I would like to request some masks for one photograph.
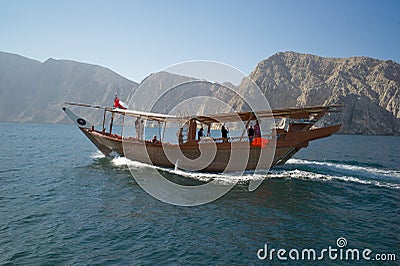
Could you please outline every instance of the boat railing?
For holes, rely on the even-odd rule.
[[[247,136],[245,137],[240,137],[240,136],[238,137],[219,138],[208,137],[204,137],[198,142],[201,143],[214,142],[218,143],[225,142],[231,142],[229,143],[236,142],[249,142],[249,138]],[[267,134],[261,135],[261,138],[266,138],[264,139],[271,140],[273,137],[273,135],[271,133]]]

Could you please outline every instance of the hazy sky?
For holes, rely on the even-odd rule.
[[[385,60],[390,59],[400,63],[400,1],[369,1],[337,0],[257,1],[182,1],[167,0],[161,1],[128,1],[53,0],[49,1],[33,0],[0,0],[0,51],[19,54],[43,62],[49,58],[74,60],[104,66],[130,79],[138,82],[148,75],[172,64],[190,60],[210,60],[222,62],[234,66],[247,74],[251,72],[258,62],[280,51],[293,51],[331,57],[367,56]]]

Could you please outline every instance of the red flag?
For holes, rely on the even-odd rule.
[[[122,101],[116,96],[114,102],[114,108],[126,109],[128,108],[127,104]]]

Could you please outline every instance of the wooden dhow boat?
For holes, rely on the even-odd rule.
[[[84,118],[79,116],[72,111],[70,107],[63,107],[63,109],[90,141],[106,156],[118,154],[131,160],[162,167],[173,168],[178,167],[183,170],[206,172],[225,172],[263,169],[283,164],[302,148],[307,147],[310,141],[330,136],[340,129],[340,125],[317,128],[314,126],[326,113],[341,112],[341,105],[317,106],[302,108],[290,108],[251,112],[241,112],[218,114],[186,116],[171,115],[131,110],[122,108],[108,107],[77,103],[66,103],[66,105],[102,109],[104,113],[102,128],[98,129]],[[143,139],[143,121],[152,121],[165,126],[170,122],[179,124],[176,143],[165,142],[160,130],[159,138],[147,140]],[[114,115],[121,115],[123,122],[126,116],[136,120],[136,132],[136,136],[126,136],[122,134],[116,134],[112,132]],[[245,126],[242,132],[235,137],[212,137],[211,130],[226,123],[237,123],[242,122]],[[247,134],[250,124],[255,124],[265,119],[273,119],[274,125],[266,134],[258,135],[249,138]],[[111,113],[111,121],[109,131],[105,127],[106,113]],[[202,137],[198,138],[198,131],[200,126],[207,129]],[[121,128],[124,132],[124,122]]]

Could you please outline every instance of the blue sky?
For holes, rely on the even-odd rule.
[[[292,51],[330,57],[366,56],[385,60],[390,59],[400,63],[400,1],[335,1],[331,0],[267,1],[176,1],[172,0],[158,1],[86,1],[0,0],[0,51],[14,53],[41,61],[51,58],[72,60],[105,66],[130,79],[138,82],[147,75],[173,64],[190,60],[213,60],[231,65],[248,74],[254,69],[258,62],[280,51]]]

